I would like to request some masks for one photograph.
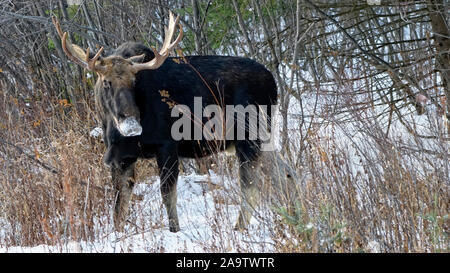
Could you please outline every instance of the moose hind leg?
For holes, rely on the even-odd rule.
[[[122,231],[124,227],[126,218],[128,215],[129,206],[132,195],[133,188],[135,183],[134,168],[135,159],[132,163],[126,163],[119,167],[112,167],[111,171],[115,193],[114,221],[115,229],[118,231]]]
[[[178,218],[177,209],[177,182],[179,170],[178,167],[178,158],[175,153],[171,152],[169,148],[161,152],[157,157],[158,166],[160,170],[160,187],[162,198],[163,203],[166,209],[169,220],[169,230],[172,232],[178,232],[180,229]]]
[[[161,191],[163,203],[166,209],[169,220],[169,230],[172,232],[178,232],[180,229],[178,218],[177,209],[177,196],[176,183],[176,179],[174,180],[170,179],[163,182],[161,182]]]
[[[253,212],[259,204],[260,200],[260,194],[258,181],[263,178],[259,176],[260,167],[258,154],[259,153],[254,146],[245,145],[243,150],[241,145],[236,145],[237,149],[237,154],[240,160],[239,176],[241,192],[241,202],[239,216],[235,228],[237,230],[242,230],[247,228],[251,219]]]

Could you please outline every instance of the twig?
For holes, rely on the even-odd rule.
[[[401,83],[401,78],[405,78],[407,80],[417,88],[420,92],[422,94],[428,98],[438,109],[442,109],[442,106],[432,97],[427,94],[409,75],[403,74],[398,73],[397,69],[385,61],[374,54],[364,49],[336,20],[323,11],[317,6],[309,0],[305,0],[308,4],[312,6],[315,10],[325,17],[338,27],[347,38],[364,54],[368,56],[372,59],[378,64],[382,66],[390,72],[392,77],[395,82]],[[415,95],[409,87],[405,84],[403,86],[408,95],[415,99]]]
[[[50,17],[24,15],[16,13],[4,11],[0,11],[0,13],[6,14],[11,16],[12,17],[18,18],[23,20],[39,22],[46,25],[52,25]],[[81,25],[71,22],[70,23],[66,22],[59,22],[63,25],[68,25],[72,27],[75,27],[79,29],[83,29],[87,31],[92,31],[92,32],[104,35],[114,39],[120,41],[120,38],[112,34],[93,28]],[[2,21],[4,22],[0,22],[4,24],[6,22]],[[91,38],[90,36],[91,40],[95,40]]]
[[[0,137],[0,142],[13,147],[18,151],[26,156],[27,158],[36,163],[46,170],[54,174],[60,174],[60,171],[53,167],[52,167],[30,155],[27,153],[21,148],[16,145],[9,142],[1,138]]]
[[[53,174],[58,175],[62,172],[56,168],[51,166],[39,160],[35,157],[31,155],[30,155],[21,148],[16,145],[9,142],[1,138],[0,137],[0,142],[7,145],[11,146],[21,153],[23,154],[29,159],[35,163],[36,163],[46,170],[52,173]],[[89,191],[89,187],[90,188],[97,191],[104,191],[104,188],[95,185],[91,185],[85,182],[81,181],[77,182],[85,187],[86,185]]]

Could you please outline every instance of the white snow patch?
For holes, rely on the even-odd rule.
[[[102,128],[98,127],[95,127],[95,128],[91,130],[89,135],[91,136],[89,137],[97,138],[101,138],[103,136],[103,132]]]
[[[367,246],[370,252],[373,253],[379,253],[381,252],[381,248],[380,244],[376,241],[373,240],[369,242]]]

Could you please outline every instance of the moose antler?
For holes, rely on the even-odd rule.
[[[183,36],[183,31],[181,26],[179,23],[179,15],[175,20],[172,12],[169,12],[169,26],[165,28],[165,38],[162,47],[159,52],[158,52],[152,48],[155,56],[151,61],[144,63],[133,63],[132,69],[136,73],[141,70],[149,69],[150,70],[154,70],[160,67],[164,62],[169,55],[169,54],[178,44],[181,40]],[[171,43],[175,30],[177,23],[180,27],[180,32],[178,36],[175,41]]]
[[[89,48],[87,48],[85,52],[78,46],[71,43],[67,38],[68,33],[62,31],[60,24],[58,20],[55,16],[52,16],[52,21],[55,27],[62,42],[62,48],[65,53],[68,57],[71,60],[84,68],[101,73],[101,72],[105,72],[106,68],[102,66],[95,64],[98,59],[103,51],[103,47],[102,46],[92,59],[89,56]]]

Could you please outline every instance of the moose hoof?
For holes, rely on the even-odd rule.
[[[234,228],[235,231],[245,231],[249,230],[247,228],[247,226],[243,226],[238,223],[237,223]]]
[[[124,230],[125,224],[125,219],[121,215],[115,214],[114,217],[114,225],[115,231],[120,232],[122,232]]]
[[[175,233],[181,230],[180,229],[180,228],[178,224],[176,225],[170,225],[169,227],[169,231]]]
[[[180,231],[180,228],[178,227],[169,227],[170,232],[171,232],[175,233]]]
[[[238,219],[234,228],[235,231],[244,231],[248,229],[249,222],[248,220],[244,220],[244,217],[241,212],[238,218]]]
[[[125,226],[124,222],[120,222],[118,223],[116,222],[114,223],[115,231],[120,232],[122,232],[124,230],[124,226]]]
[[[169,223],[169,228],[170,232],[176,233],[176,232],[180,231],[180,227],[178,221],[178,219],[174,220],[170,220]]]

